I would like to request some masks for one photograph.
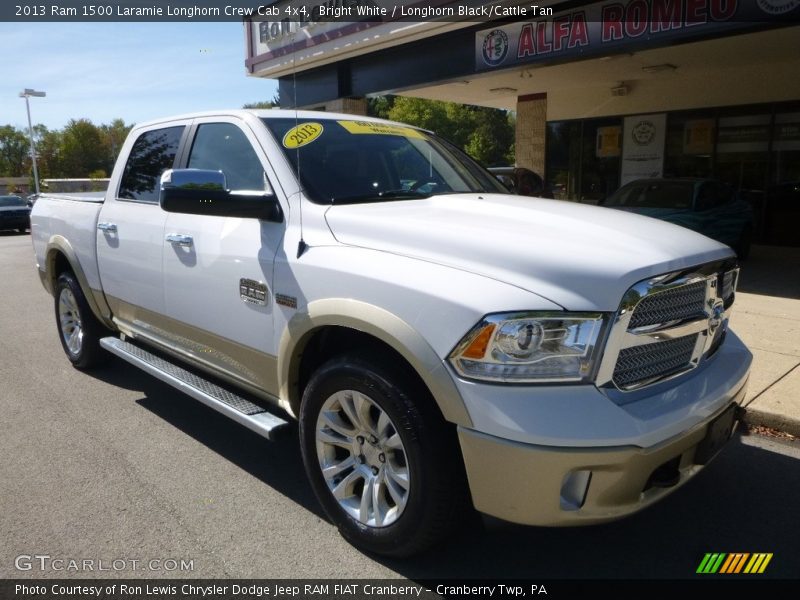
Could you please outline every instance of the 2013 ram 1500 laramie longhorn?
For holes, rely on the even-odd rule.
[[[400,557],[422,550],[463,522],[470,508],[520,524],[569,525],[612,520],[645,507],[696,474],[731,436],[748,378],[752,355],[727,326],[739,274],[732,249],[688,230],[653,219],[575,203],[514,196],[465,154],[430,132],[395,123],[347,115],[273,110],[204,113],[156,121],[134,127],[123,147],[104,197],[44,195],[33,208],[32,233],[41,281],[54,298],[57,328],[67,357],[77,368],[90,368],[111,352],[268,438],[296,417],[305,469],[321,505],[346,538],[361,549]]]

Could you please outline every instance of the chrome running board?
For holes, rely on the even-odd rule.
[[[274,439],[278,431],[287,427],[289,423],[256,404],[136,345],[115,337],[105,337],[100,340],[100,345],[106,350],[184,393],[268,439]]]

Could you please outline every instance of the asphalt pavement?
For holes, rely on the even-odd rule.
[[[75,577],[438,578],[691,578],[706,552],[774,552],[764,577],[797,577],[800,572],[800,522],[797,517],[797,500],[800,496],[800,444],[752,435],[735,438],[713,463],[685,487],[648,510],[616,523],[583,528],[553,529],[522,527],[487,518],[470,525],[459,537],[421,557],[404,561],[375,560],[350,547],[324,518],[305,479],[295,434],[276,442],[268,442],[182,394],[116,359],[91,375],[73,369],[64,356],[56,334],[52,298],[42,289],[35,272],[30,235],[0,234],[0,577]],[[69,571],[70,561],[81,568]]]

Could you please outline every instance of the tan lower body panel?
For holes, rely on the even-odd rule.
[[[114,315],[115,322],[120,331],[134,338],[140,338],[155,344],[172,354],[190,362],[232,383],[243,386],[250,392],[274,401],[278,393],[276,357],[245,346],[234,341],[211,333],[109,296],[108,301]]]
[[[460,427],[458,432],[474,504],[477,510],[502,519],[521,524],[547,526],[581,525],[613,520],[638,511],[678,488],[702,468],[694,463],[695,450],[706,434],[709,422],[714,419],[708,419],[685,433],[652,448],[625,447],[603,448],[563,448],[531,445],[505,440]],[[566,478],[577,473],[590,474],[582,506],[564,509],[562,491]],[[680,477],[676,484],[668,488],[648,487],[648,481],[655,470],[669,461],[676,461]]]

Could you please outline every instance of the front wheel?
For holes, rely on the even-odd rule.
[[[330,360],[314,374],[305,391],[300,412],[300,430],[303,461],[313,489],[325,511],[344,537],[358,548],[381,555],[400,557],[418,553],[448,535],[468,509],[468,495],[455,432],[443,420],[426,390],[414,385],[398,371],[356,356]]]
[[[55,292],[55,313],[59,336],[63,348],[69,360],[76,368],[87,369],[101,364],[107,356],[100,346],[99,342],[106,330],[93,314],[80,286],[72,273],[64,272],[57,278]]]

